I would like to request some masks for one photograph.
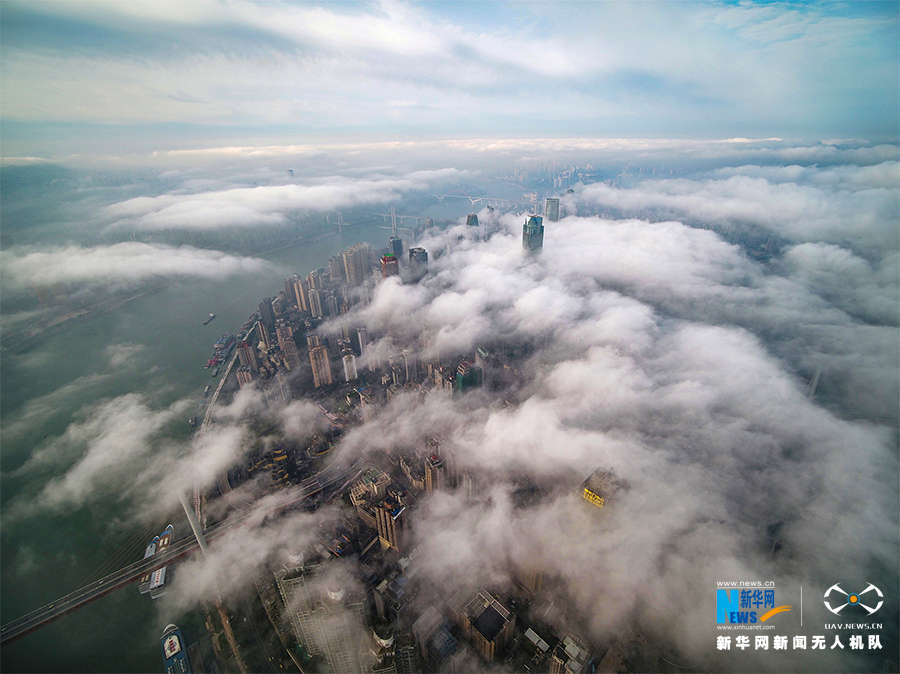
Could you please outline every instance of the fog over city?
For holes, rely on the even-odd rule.
[[[376,336],[371,359],[397,346],[415,346],[422,360],[469,353],[482,343],[529,347],[520,385],[498,397],[486,391],[459,398],[405,393],[343,437],[335,452],[350,459],[424,447],[428,436],[440,436],[460,467],[476,475],[477,499],[458,491],[438,494],[419,507],[414,528],[420,581],[444,602],[460,587],[508,587],[516,565],[537,564],[557,583],[560,629],[579,629],[597,640],[643,635],[692,666],[719,669],[698,626],[709,621],[709,606],[696,600],[723,578],[773,578],[779,584],[825,584],[840,567],[842,577],[863,583],[875,573],[890,594],[898,541],[896,508],[898,363],[897,149],[846,148],[854,162],[776,166],[748,163],[760,144],[746,144],[749,151],[705,160],[717,165],[677,177],[629,177],[627,185],[583,184],[560,200],[566,216],[547,225],[542,256],[523,256],[518,230],[522,216],[483,208],[476,214],[487,237],[463,222],[425,232],[417,244],[434,253],[427,277],[415,285],[395,276],[379,283],[371,302],[336,320],[365,325]],[[27,475],[53,463],[60,475],[7,505],[3,514],[9,525],[120,493],[125,518],[134,522],[177,505],[177,494],[199,479],[207,486],[247,452],[247,391],[215,412],[217,423],[200,441],[176,441],[167,436],[169,426],[189,413],[189,399],[162,406],[137,393],[86,403],[63,434],[45,440],[15,472]],[[410,172],[394,179],[395,167],[377,167],[368,175],[319,177],[300,187],[279,175],[279,185],[229,187],[227,177],[185,178],[162,195],[124,199],[100,209],[109,237],[124,229],[149,236],[167,218],[171,227],[206,229],[201,213],[235,203],[229,227],[254,227],[268,217],[278,224],[291,209],[373,207],[481,174],[477,169]],[[3,288],[25,292],[37,283],[114,287],[174,274],[239,281],[243,273],[271,273],[273,290],[281,280],[259,259],[189,246],[138,242],[83,245],[73,242],[63,249],[34,244],[4,250]],[[216,578],[219,593],[237,592],[250,582],[270,553],[295,548],[329,515],[327,511],[289,517],[224,540],[206,559],[184,564],[160,624],[207,596]],[[579,483],[597,466],[612,467],[630,488],[601,522],[577,507]],[[764,264],[712,230],[725,225],[758,228],[782,242],[779,255]],[[299,400],[268,412],[291,437],[303,438],[326,425],[313,402]],[[21,432],[53,402],[38,398],[4,424],[5,438]],[[516,506],[514,493],[528,483],[540,487],[541,499],[529,507]],[[816,668],[858,666],[825,652]],[[107,353],[112,367],[131,352],[121,344]],[[808,385],[818,371],[818,384],[811,398]],[[778,143],[783,156],[799,151]]]
[[[3,625],[73,590],[133,538],[140,550],[104,572],[138,561],[148,541],[176,516],[177,539],[190,535],[180,499],[202,493],[211,523],[243,521],[173,567],[166,597],[152,604],[130,585],[53,624],[62,652],[40,645],[41,630],[2,650],[7,671],[61,671],[69,648],[80,671],[92,663],[82,642],[95,631],[109,648],[128,624],[133,660],[98,662],[96,671],[160,671],[158,638],[169,623],[204,626],[215,600],[233,610],[288,558],[309,553],[347,518],[349,486],[363,470],[397,468],[397,457],[438,451],[459,482],[412,496],[405,571],[417,590],[410,619],[486,588],[497,596],[519,596],[522,570],[541,570],[544,588],[516,608],[525,624],[579,637],[596,656],[618,648],[631,671],[880,671],[897,663],[900,584],[900,437],[900,167],[895,6],[872,9],[773,4],[406,4],[61,4],[11,3],[3,9],[3,129],[0,330],[3,350],[2,479]],[[355,362],[371,386],[403,353],[416,372],[366,414],[350,406],[351,387],[314,387],[306,333],[294,330],[301,363],[282,372],[292,395],[275,400],[261,384],[219,392],[202,365],[213,341],[282,292],[287,317],[286,277],[307,275],[359,241],[370,242],[375,263],[397,231],[407,247],[427,250],[427,271],[416,277],[404,254],[393,277],[372,267],[341,310],[311,323],[308,346],[366,328]],[[822,593],[835,583],[854,591],[877,584],[885,605],[875,616],[883,649],[717,650],[715,620],[717,582],[774,581],[778,605],[794,605],[768,635],[833,635]],[[347,467],[330,498],[286,510],[267,473],[235,480],[260,453],[329,436],[340,428],[322,466]],[[480,387],[451,393],[432,383],[432,369],[475,359],[479,350],[504,357]],[[373,595],[355,557],[334,554],[308,587]],[[582,499],[583,483],[596,469],[613,469],[621,487],[601,510]],[[517,671],[511,661],[489,662],[470,647],[457,655],[456,671]],[[541,252],[523,251],[523,222],[544,213]],[[353,638],[368,644],[374,621],[353,620]],[[544,198],[559,198],[559,220],[544,212]],[[811,83],[831,70],[833,92]],[[603,40],[593,40],[590,27],[604,20]],[[763,76],[784,61],[779,78]]]

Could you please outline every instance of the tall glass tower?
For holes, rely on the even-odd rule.
[[[542,223],[543,219],[541,216],[528,216],[523,227],[523,248],[530,253],[536,253],[542,250],[544,228]]]

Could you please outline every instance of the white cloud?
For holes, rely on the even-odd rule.
[[[420,171],[398,178],[351,179],[335,176],[309,185],[287,184],[205,191],[188,194],[167,194],[155,197],[138,197],[108,206],[106,212],[120,224],[124,223],[150,230],[171,228],[194,229],[210,229],[233,226],[251,226],[283,223],[290,211],[327,211],[360,204],[383,203],[398,199],[400,192],[426,188],[430,183],[458,176],[460,172],[450,169],[438,171]]]
[[[99,284],[128,284],[157,279],[168,279],[180,277],[195,277],[219,279],[238,274],[251,274],[265,271],[269,266],[267,262],[252,258],[229,255],[216,250],[197,249],[189,246],[175,247],[134,242],[125,242],[104,246],[85,247],[73,246],[43,249],[35,247],[22,246],[4,250],[1,254],[3,283],[9,291],[60,284],[94,285]]]
[[[853,241],[854,245],[876,250],[896,246],[897,234],[894,224],[898,217],[898,187],[884,174],[897,171],[894,166],[856,170],[853,189],[845,189],[842,182],[833,184],[806,184],[784,181],[786,169],[782,169],[777,182],[761,177],[736,175],[723,179],[694,180],[684,179],[642,181],[634,188],[617,188],[600,183],[586,187],[580,196],[583,200],[629,212],[656,209],[710,222],[734,221],[762,226],[776,235],[792,241],[822,241],[838,243]],[[755,171],[777,175],[778,169]],[[845,168],[842,172],[845,177],[852,172]]]

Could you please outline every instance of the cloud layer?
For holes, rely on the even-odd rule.
[[[307,185],[298,184],[274,185],[218,190],[203,190],[188,194],[166,194],[155,197],[139,197],[108,206],[106,211],[116,222],[148,230],[175,228],[207,230],[235,226],[253,226],[283,224],[292,212],[324,212],[362,204],[381,204],[398,200],[401,192],[426,189],[433,182],[458,178],[462,173],[452,168],[438,171],[420,171],[396,178],[355,179],[336,176]]]
[[[60,284],[65,285],[128,285],[162,279],[192,277],[218,279],[237,274],[256,273],[268,269],[268,263],[259,259],[229,255],[216,250],[199,249],[188,246],[175,247],[134,242],[125,242],[104,246],[85,247],[77,246],[50,248],[17,247],[2,252],[2,272],[4,287],[9,291]]]

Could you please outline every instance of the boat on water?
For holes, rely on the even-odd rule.
[[[146,594],[150,589],[151,573],[147,573],[140,578],[138,587],[140,594]],[[145,551],[144,560],[155,554],[160,537],[156,536],[148,545]]]
[[[190,674],[192,670],[188,656],[188,651],[182,634],[179,628],[175,624],[170,624],[166,627],[161,639],[161,643],[166,670],[167,674]]]
[[[207,385],[204,390],[203,396],[205,397],[209,394],[210,390],[210,385]]]
[[[216,317],[214,313],[210,313],[209,316],[209,317],[203,324],[204,326],[208,324]]]
[[[219,369],[218,367],[215,367],[213,371],[211,376],[214,377],[215,377],[218,375]]]
[[[156,599],[162,596],[166,593],[166,573],[167,567],[163,567],[153,572],[151,578],[149,588],[150,595],[152,599]],[[161,553],[171,545],[174,529],[173,525],[169,523],[160,536],[156,551],[157,553]]]
[[[197,423],[197,418],[196,416],[192,416],[189,420],[189,424],[191,427],[195,427]]]

